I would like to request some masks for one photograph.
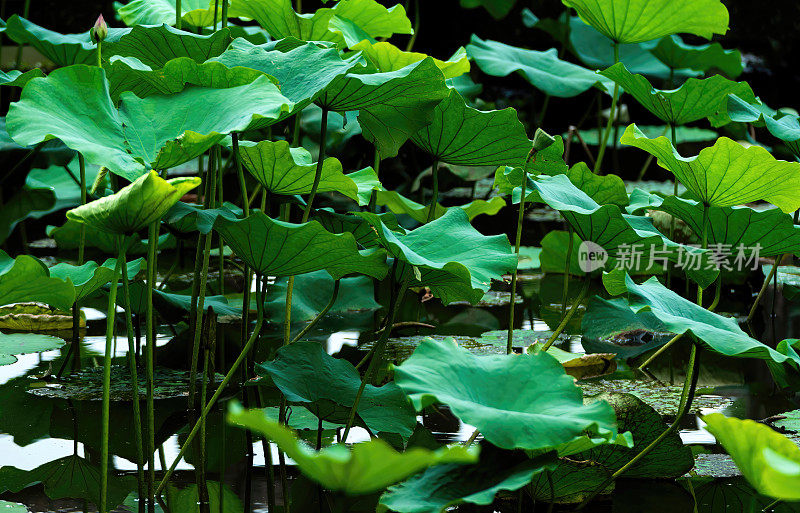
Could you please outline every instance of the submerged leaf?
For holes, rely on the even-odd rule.
[[[535,450],[547,450],[569,442],[588,433],[611,440],[616,434],[616,425],[613,412],[608,404],[600,401],[587,406],[583,405],[582,394],[557,360],[544,353],[523,355],[475,356],[455,343],[452,339],[438,342],[429,339],[422,342],[409,359],[394,369],[395,382],[407,392],[418,411],[434,403],[445,403],[459,419],[479,430],[487,441],[503,449],[521,448]]]
[[[458,445],[433,451],[421,448],[411,448],[402,453],[397,452],[381,439],[375,439],[368,442],[355,444],[350,450],[341,443],[315,451],[298,439],[293,431],[270,419],[260,410],[245,410],[237,404],[229,406],[228,421],[233,424],[256,431],[276,443],[297,465],[302,473],[327,489],[353,495],[365,494],[379,491],[430,466],[448,463],[472,463],[477,460],[478,452]]]

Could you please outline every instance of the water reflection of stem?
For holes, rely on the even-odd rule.
[[[546,351],[551,347],[558,337],[564,330],[570,320],[574,315],[587,294],[589,289],[589,283],[590,281],[588,275],[584,279],[584,284],[579,294],[572,304],[569,310],[551,336],[547,341],[542,348],[542,351]]]
[[[577,509],[579,510],[586,506],[596,495],[600,493],[615,480],[640,461],[665,439],[668,436],[677,430],[691,406],[695,393],[699,371],[699,360],[697,357],[697,344],[692,344],[687,370],[686,379],[682,391],[680,404],[677,415],[673,423],[652,442],[623,466],[615,472],[608,478],[590,495],[583,501]]]
[[[135,440],[137,455],[137,481],[139,498],[144,495],[145,483],[143,466],[144,460],[141,417],[135,344],[130,295],[130,286],[124,244],[120,252],[122,281],[123,285],[123,296],[128,344],[128,359],[131,378],[131,386]]]
[[[111,367],[113,352],[114,327],[116,308],[116,298],[122,260],[125,254],[124,237],[120,236],[116,238],[119,246],[119,255],[114,270],[109,289],[106,325],[106,336],[103,372],[102,422],[101,441],[101,480],[100,503],[99,507],[100,513],[107,513],[108,472],[109,454],[109,426],[110,404]]]
[[[264,318],[263,305],[263,292],[265,284],[262,284],[262,278],[259,274],[256,281],[257,309],[257,317],[254,329],[250,337],[242,349],[239,355],[219,385],[217,389],[203,409],[200,417],[207,417],[228,384],[229,383],[259,337]],[[175,468],[198,433],[200,426],[200,421],[197,421],[188,435],[177,456],[163,477],[156,490],[156,495],[160,494],[164,489],[168,481],[174,472]]]

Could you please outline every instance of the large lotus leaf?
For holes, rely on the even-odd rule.
[[[679,88],[672,90],[656,90],[644,76],[631,74],[622,63],[618,63],[598,73],[618,83],[626,92],[630,94],[643,106],[667,124],[682,125],[717,114],[720,110],[724,110],[728,94],[736,94],[747,99],[756,100],[752,90],[746,82],[734,82],[720,75],[715,75],[705,79],[688,78]]]
[[[424,53],[403,51],[387,41],[375,42],[366,39],[350,46],[350,50],[359,51],[381,72],[396,71],[416,62],[421,61],[430,56]],[[434,62],[441,71],[446,79],[451,79],[468,73],[470,69],[469,60],[464,47],[458,49],[452,57],[446,61],[433,58]]]
[[[156,310],[163,319],[179,321],[184,319],[185,314],[192,310],[192,296],[190,291],[179,293],[167,292],[160,290],[153,290],[153,302]],[[204,312],[212,308],[216,315],[234,317],[238,321],[242,314],[242,310],[228,303],[228,299],[221,295],[206,295],[204,302]],[[137,281],[130,284],[130,307],[133,313],[144,315],[147,310],[147,287],[143,281]],[[120,307],[125,308],[125,300],[120,287],[117,297],[117,302]]]
[[[0,366],[16,363],[17,359],[15,355],[24,354],[36,353],[58,349],[65,344],[63,339],[49,335],[28,333],[16,333],[6,334],[0,333]]]
[[[329,25],[332,18],[338,16],[352,21],[371,37],[389,37],[395,34],[413,34],[411,24],[402,5],[396,5],[390,8],[386,8],[374,0],[341,0],[332,8],[319,8],[312,14],[300,15],[294,11],[291,0],[232,0],[229,11],[230,16],[256,20],[275,40],[291,37],[306,41],[332,41],[338,44],[344,43],[341,33],[330,30]]]
[[[759,493],[778,499],[790,501],[800,500],[800,449],[793,441],[764,424],[748,419],[727,418],[718,412],[702,417],[706,424],[705,429],[710,432],[731,456],[739,469],[749,482]]]
[[[0,212],[0,243],[4,242],[14,229],[19,222],[31,217],[34,212],[42,213],[50,210],[55,206],[56,202],[55,194],[50,188],[36,187],[34,188],[26,185],[21,188],[12,196],[5,201]]]
[[[566,175],[555,175],[534,180],[533,185],[541,200],[560,212],[583,241],[591,241],[605,249],[609,256],[606,267],[618,266],[630,268],[631,272],[660,272],[661,265],[667,260],[677,263],[683,262],[689,254],[698,260],[699,266],[687,265],[684,269],[689,277],[705,288],[710,285],[716,278],[718,271],[711,265],[709,253],[704,250],[679,244],[669,240],[654,227],[650,218],[623,214],[617,205],[599,205],[591,198],[573,185]],[[635,244],[641,251],[641,259],[630,258]]]
[[[22,470],[12,466],[5,466],[0,469],[0,492],[18,492],[28,487],[41,483],[47,496],[52,499],[68,498],[89,500],[95,504],[100,504],[101,486],[101,476],[99,468],[94,464],[76,455],[71,455],[48,462],[31,470]],[[135,488],[135,481],[112,474],[108,479],[107,504],[113,508],[122,503],[129,492]]]
[[[334,281],[326,271],[316,271],[295,277],[291,305],[291,319],[292,323],[311,321],[330,302],[334,287]],[[336,319],[348,314],[363,314],[371,319],[373,312],[382,307],[374,298],[374,282],[367,277],[359,276],[350,278],[343,278],[340,282],[340,288],[335,302],[327,314]],[[265,318],[281,323],[285,317],[287,280],[279,280],[267,290],[265,298]]]
[[[221,140],[225,134],[235,131],[266,126],[278,120],[291,109],[291,102],[280,94],[268,77],[262,77],[245,86],[225,89],[191,88],[170,96],[157,96],[141,99],[130,93],[124,93],[118,110],[112,102],[104,72],[96,67],[77,65],[55,70],[46,78],[33,79],[25,87],[20,101],[13,104],[7,117],[7,130],[18,143],[28,146],[58,137],[70,148],[81,152],[89,163],[108,167],[111,171],[133,181],[149,168],[160,169],[169,168],[193,159]]]
[[[351,274],[363,274],[381,279],[385,276],[388,270],[385,260],[385,253],[378,250],[359,252],[355,239],[351,233],[335,234],[328,232],[316,221],[298,224],[273,220],[261,212],[255,212],[245,219],[233,221],[222,217],[218,218],[216,227],[229,247],[255,271],[266,276],[291,276],[324,269],[335,279]]]
[[[459,419],[479,430],[486,440],[503,449],[520,448],[534,450],[552,449],[588,434],[611,440],[616,434],[616,424],[613,411],[607,403],[600,401],[584,406],[581,392],[558,361],[545,353],[517,355],[475,356],[451,339],[438,342],[428,339],[423,341],[408,360],[394,369],[395,382],[408,393],[415,407],[420,410],[434,403],[445,403]]]
[[[360,216],[352,214],[342,214],[332,211],[332,209],[325,208],[316,211],[315,217],[330,233],[352,233],[359,245],[365,248],[371,248],[380,246],[380,239],[370,223]],[[392,231],[404,233],[405,231],[398,223],[396,218],[391,212],[378,215],[382,223],[388,227]]]
[[[55,203],[51,209],[41,212],[37,211],[32,213],[31,217],[40,218],[47,214],[60,210],[73,207],[81,204],[81,191],[79,177],[79,162],[77,156],[66,164],[55,163],[45,169],[37,168],[31,169],[26,178],[25,187],[32,189],[50,188],[55,198]],[[90,165],[85,167],[86,183],[91,184],[95,182],[100,168],[96,166]],[[101,185],[101,190],[106,188]]]
[[[699,155],[687,158],[680,156],[666,137],[648,138],[633,124],[627,127],[621,139],[622,143],[638,147],[657,157],[660,166],[671,171],[696,198],[709,205],[722,207],[742,204],[760,200],[768,201],[787,213],[796,210],[800,205],[800,163],[777,160],[763,148],[758,146],[745,147],[726,137],[719,138],[713,146],[701,150]]]
[[[188,486],[177,486],[169,483],[164,490],[164,503],[168,504],[171,511],[179,511],[183,513],[200,513],[207,507],[209,511],[215,511],[229,513],[245,513],[241,498],[228,485],[213,481],[205,481],[203,485],[206,489],[204,493],[207,503],[205,507],[201,507],[200,495],[196,483]],[[137,509],[141,499],[132,493],[125,501],[128,510],[132,511]],[[209,459],[206,464],[209,468],[215,468],[209,453]],[[209,443],[208,453],[214,450],[212,444]],[[228,443],[232,445],[236,442],[227,439]],[[245,437],[241,437],[241,444],[245,441]],[[209,426],[207,436],[213,427]],[[164,511],[159,507],[156,511]]]
[[[359,111],[358,119],[364,137],[374,145],[382,158],[389,158],[397,155],[399,149],[405,141],[432,122],[435,107],[450,94],[442,73],[432,58],[428,58],[396,71],[381,73],[349,73],[334,80],[317,100],[318,105],[336,112]]]
[[[478,458],[478,451],[457,445],[432,451],[418,447],[399,453],[381,439],[356,444],[350,449],[339,443],[316,452],[298,438],[293,431],[270,419],[260,410],[244,410],[238,405],[230,405],[228,417],[229,422],[255,431],[273,441],[296,463],[302,473],[328,490],[339,491],[352,495],[364,494],[379,491],[430,466],[448,463],[474,463]]]
[[[323,420],[344,424],[348,418],[361,384],[361,375],[350,362],[330,356],[318,342],[297,341],[278,350],[274,360],[256,365],[256,373],[262,376],[269,376],[289,402],[303,405]],[[398,433],[404,440],[410,437],[416,424],[416,414],[404,392],[394,382],[378,387],[367,384],[358,405],[357,415],[373,433]]]
[[[482,111],[468,106],[463,98],[455,89],[451,89],[449,96],[435,107],[432,123],[423,128],[412,137],[412,141],[423,150],[431,154],[438,161],[454,165],[475,166],[496,166],[503,165],[520,166],[524,164],[528,153],[531,149],[531,143],[522,124],[513,108],[489,111]]]
[[[544,52],[519,48],[489,40],[485,41],[473,34],[470,44],[466,48],[468,54],[484,72],[490,75],[504,77],[516,71],[538,89],[549,95],[559,97],[572,97],[582,93],[595,86],[606,92],[613,90],[613,82],[584,67],[559,59],[557,49],[551,49]]]
[[[176,230],[186,233],[194,231],[198,231],[203,234],[207,234],[213,229],[218,218],[222,217],[230,221],[236,221],[242,214],[242,209],[228,202],[223,203],[222,207],[205,209],[200,205],[195,205],[182,202],[177,202],[163,217],[164,222],[168,223]]]
[[[0,306],[14,303],[27,302],[40,302],[49,304],[59,309],[68,310],[72,305],[75,299],[75,293],[72,283],[50,276],[48,268],[40,260],[28,255],[20,255],[14,260],[4,252],[0,251]]]
[[[117,6],[117,13],[125,24],[129,26],[140,25],[156,25],[165,24],[174,25],[176,21],[176,0],[132,0],[126,4]],[[220,16],[216,21],[214,17],[216,0],[181,0],[181,15],[182,21],[195,27],[207,27],[215,25],[215,21],[219,22]]]
[[[795,114],[775,111],[758,102],[748,102],[734,95],[730,95],[728,99],[727,114],[732,121],[751,123],[766,126],[770,133],[775,137],[786,143],[792,153],[796,156],[800,155],[800,118]]]
[[[93,201],[75,208],[67,212],[67,219],[80,222],[105,232],[120,234],[132,234],[158,220],[189,191],[199,186],[201,181],[200,177],[180,178],[165,180],[154,170],[137,179],[114,194]]]
[[[109,258],[101,266],[92,260],[79,266],[63,262],[52,266],[49,270],[51,277],[58,278],[72,283],[75,288],[75,301],[80,301],[91,295],[112,280],[117,259]],[[132,280],[140,271],[144,262],[143,257],[127,263],[128,278]]]
[[[621,359],[633,358],[653,349],[658,348],[672,338],[674,334],[668,332],[661,322],[650,312],[644,311],[637,314],[631,310],[626,300],[620,298],[608,300],[595,296],[588,303],[584,314],[581,320],[582,346],[588,351],[614,352]],[[631,345],[630,340],[641,341],[636,345]]]
[[[482,447],[480,461],[473,465],[437,465],[389,489],[381,498],[377,511],[381,513],[388,511],[403,513],[439,513],[447,510],[451,506],[464,503],[488,505],[494,501],[496,494],[503,491],[515,491],[530,483],[535,475],[555,468],[554,459],[549,455],[541,456],[537,458],[529,458],[523,454],[500,450],[488,445]]]
[[[401,234],[391,231],[376,214],[360,213],[375,228],[382,244],[391,255],[409,265],[417,268],[420,276],[411,283],[430,287],[432,293],[446,304],[456,301],[465,300],[474,304],[480,301],[490,287],[492,280],[501,280],[503,274],[510,272],[515,268],[517,260],[505,235],[484,236],[470,224],[466,212],[457,208],[448,210],[443,216],[414,230]]]
[[[670,68],[675,69],[688,68],[705,72],[715,69],[719,70],[729,77],[734,78],[738,77],[743,71],[743,64],[740,50],[726,50],[717,42],[701,45],[691,45],[684,42],[680,36],[673,35],[656,41],[645,43],[645,47],[662,62]]]
[[[67,220],[62,226],[47,226],[46,235],[55,241],[57,249],[75,250],[79,247],[80,235],[83,227],[85,248],[96,248],[105,254],[116,254],[119,249],[119,240],[118,235],[93,228],[76,221]],[[147,241],[141,239],[138,235],[126,236],[125,242],[127,254],[131,255],[135,254],[139,255],[147,253]],[[164,233],[159,238],[158,245],[162,250],[174,245],[175,239],[170,233]]]
[[[92,42],[88,31],[80,34],[62,34],[46,29],[14,14],[8,19],[5,25],[4,34],[17,43],[29,45],[36,49],[45,57],[58,65],[65,66],[75,64],[96,64],[96,44]],[[104,48],[110,47],[124,34],[128,33],[132,29],[120,28],[109,28],[109,33],[104,43]]]
[[[309,194],[314,183],[317,163],[312,161],[312,155],[304,148],[293,148],[285,141],[262,141],[256,144],[240,144],[239,153],[242,163],[263,187],[273,193],[286,195]],[[353,176],[344,174],[339,160],[333,157],[325,158],[318,184],[317,192],[338,192],[363,205],[368,204],[371,188],[381,186],[373,169],[368,168]],[[359,194],[363,188],[367,194]]]
[[[758,257],[775,256],[786,253],[800,253],[800,227],[794,225],[791,216],[777,209],[758,210],[748,207],[708,207],[707,236],[708,245],[717,256],[730,267],[738,256],[742,264],[749,262],[753,264],[751,255],[758,247]],[[664,198],[637,190],[630,196],[638,202],[643,202],[642,195],[647,197],[646,209],[654,209],[663,211],[684,221],[699,238],[702,231],[704,210],[701,204],[695,201],[672,196]]]
[[[319,97],[335,78],[348,74],[361,60],[358,54],[343,59],[336,49],[322,47],[316,43],[298,41],[299,45],[286,51],[281,50],[271,43],[256,45],[238,37],[221,55],[212,59],[221,63],[230,68],[241,67],[254,69],[275,77],[278,81],[282,94],[296,104],[293,110],[298,111]]]
[[[718,135],[717,131],[690,126],[675,126],[675,138],[677,144],[704,142],[717,140]],[[667,125],[637,125],[637,128],[649,137],[653,138],[661,136],[670,136],[671,140],[670,127]],[[602,135],[602,131],[595,128],[584,130],[579,130],[578,133],[586,144],[592,146],[599,146]],[[606,143],[607,148],[620,147],[620,143],[610,138]]]
[[[715,34],[724,34],[728,29],[729,14],[726,7],[718,0],[562,0],[565,5],[576,10],[581,19],[617,43],[632,43],[643,42],[677,33],[690,33],[709,39]]]
[[[230,33],[228,29],[223,29],[207,35],[198,34],[173,28],[167,24],[160,24],[155,26],[145,26],[137,25],[128,32],[120,36],[118,41],[109,46],[105,41],[103,47],[104,60],[116,56],[135,58],[144,65],[155,69],[163,67],[168,61],[182,57],[187,57],[196,62],[201,63],[224,52],[230,41]],[[174,23],[174,6],[171,19]]]
[[[691,333],[708,349],[725,356],[762,359],[779,364],[787,364],[796,369],[800,362],[790,354],[783,354],[748,336],[739,327],[735,319],[725,317],[707,310],[671,291],[653,277],[640,285],[636,284],[629,276],[624,276],[628,293],[628,303],[631,310],[636,313],[650,312],[659,319],[666,330],[673,333]]]
[[[30,79],[45,76],[40,68],[34,68],[34,69],[24,72],[17,70],[13,70],[6,72],[0,70],[0,85],[5,86],[10,86],[23,87]]]
[[[557,19],[548,18],[540,19],[526,8],[523,12],[523,21],[527,27],[535,27],[545,31],[567,48],[586,66],[592,69],[604,69],[616,63],[613,42],[600,32],[585,23],[577,16],[572,16],[567,19],[564,14]],[[694,76],[700,73],[687,69],[671,70],[654,56],[648,49],[653,42],[645,43],[620,44],[618,48],[619,58],[631,72],[667,79],[672,75],[674,77]]]
[[[426,223],[432,206],[421,204],[403,196],[395,191],[388,191],[382,188],[376,191],[376,205],[387,207],[393,213],[407,215],[419,223]],[[494,215],[500,211],[506,204],[503,198],[496,196],[488,200],[479,199],[463,205],[452,207],[445,207],[438,203],[434,208],[434,219],[438,219],[449,210],[455,208],[463,210],[467,215],[470,221],[481,214]]]

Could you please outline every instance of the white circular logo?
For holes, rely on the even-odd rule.
[[[590,273],[596,270],[604,268],[609,256],[606,250],[596,243],[589,241],[584,241],[579,245],[578,252],[578,262],[580,269],[587,273]]]

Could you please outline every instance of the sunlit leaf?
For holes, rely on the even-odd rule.
[[[21,255],[13,259],[4,252],[0,251],[0,305],[24,302],[42,302],[63,310],[69,309],[74,302],[75,294],[72,283],[50,276],[48,268],[39,260],[29,255]]]

